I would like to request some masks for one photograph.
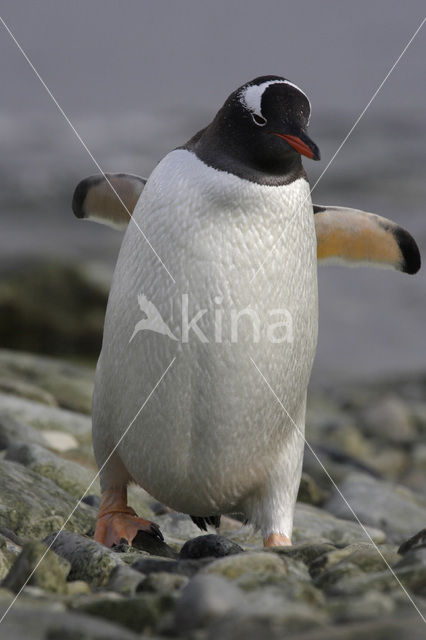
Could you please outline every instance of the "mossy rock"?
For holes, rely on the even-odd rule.
[[[15,561],[8,574],[3,581],[2,586],[16,593],[26,584],[39,587],[45,591],[62,594],[67,593],[67,577],[71,566],[69,562],[60,557],[52,551],[48,550],[47,546],[40,542],[30,542],[24,546],[21,553]]]
[[[58,486],[72,495],[79,498],[86,492],[88,486],[93,482],[90,491],[100,494],[99,480],[95,478],[96,472],[72,461],[64,459],[41,446],[34,444],[28,444],[16,443],[8,448],[5,459],[20,463],[29,469],[52,481]]]
[[[266,584],[272,584],[285,580],[288,575],[288,569],[285,562],[280,556],[261,551],[257,552],[248,552],[224,557],[214,561],[201,570],[201,575],[218,575],[231,581],[235,581],[237,585],[244,589],[249,590],[255,589]]]
[[[103,596],[90,596],[78,602],[75,606],[79,611],[85,613],[117,623],[127,628],[136,632],[153,632],[163,616],[174,609],[175,603],[175,599],[169,595],[146,593],[127,598],[116,594],[106,594]]]
[[[82,503],[74,510],[76,503],[75,498],[60,488],[50,480],[16,463],[5,460],[0,460],[0,485],[2,489],[0,500],[0,526],[8,528],[18,535],[25,539],[41,539],[53,531],[57,531],[64,523],[74,509],[66,525],[67,529],[84,533],[90,530],[94,525],[96,517],[96,510]]]

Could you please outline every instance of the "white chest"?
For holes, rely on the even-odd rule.
[[[254,361],[291,414],[297,417],[303,405],[316,345],[317,314],[316,240],[309,187],[303,178],[283,188],[258,185],[205,166],[190,152],[179,150],[168,155],[152,173],[133,215],[176,282],[174,283],[135,226],[129,225],[120,253],[110,297],[104,335],[104,348],[111,362],[122,362],[120,393],[111,398],[112,411],[130,420],[175,355],[176,359],[164,382],[144,410],[143,420],[128,437],[121,455],[126,457],[126,464],[141,484],[159,498],[166,489],[168,502],[181,510],[200,474],[204,478],[199,497],[211,495],[211,485],[217,486],[217,503],[228,504],[266,471],[273,455],[281,455],[288,434],[281,409],[255,369]],[[129,339],[141,314],[136,300],[140,292],[153,303],[177,340],[148,331],[136,335],[129,346]],[[200,312],[196,333],[193,327],[185,334],[185,311],[188,323]],[[149,465],[140,470],[140,441],[143,445]],[[271,325],[286,318],[288,323],[280,332],[271,331]],[[256,457],[258,467],[247,470],[247,461]],[[176,485],[176,499],[170,496],[170,482]],[[216,480],[218,459],[221,466],[221,481]]]

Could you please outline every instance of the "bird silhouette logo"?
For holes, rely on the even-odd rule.
[[[129,341],[129,344],[138,332],[146,330],[152,331],[166,336],[173,340],[178,340],[173,334],[167,324],[165,323],[155,305],[147,299],[145,295],[139,293],[138,298],[138,303],[141,310],[146,316],[146,318],[141,319],[135,326],[133,333]]]

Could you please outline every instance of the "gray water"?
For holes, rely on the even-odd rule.
[[[380,0],[376,3],[302,2],[293,7],[281,2],[194,2],[99,2],[13,2],[5,0],[3,15],[105,171],[127,171],[147,176],[160,158],[207,123],[230,91],[257,74],[274,73],[285,75],[308,91],[314,105],[310,131],[323,153],[321,163],[304,162],[312,185],[318,177],[421,20],[422,2],[396,3]],[[26,255],[53,256],[64,259],[102,262],[112,272],[122,236],[95,224],[75,220],[70,209],[73,188],[81,178],[98,171],[6,32],[0,29],[0,49],[2,92],[0,103],[0,250],[2,259],[18,259]],[[426,27],[401,61],[313,193],[314,202],[363,208],[393,219],[410,231],[426,256],[426,128],[425,91]],[[320,315],[319,344],[313,380],[352,378],[424,369],[426,364],[426,270],[415,276],[367,268],[320,267],[319,271]]]

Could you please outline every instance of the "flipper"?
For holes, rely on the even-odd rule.
[[[351,266],[366,265],[377,267],[392,268],[409,274],[413,274],[420,270],[421,263],[420,254],[416,242],[408,232],[393,222],[378,215],[359,210],[334,206],[313,205],[317,243],[317,257],[319,263],[339,263]]]
[[[123,229],[128,226],[128,222],[147,180],[133,174],[115,173],[102,175],[93,175],[81,181],[77,186],[73,195],[72,206],[73,212],[77,218],[89,219],[119,229]]]
[[[339,263],[350,266],[367,265],[377,267],[391,268],[411,274],[416,273],[420,268],[421,262],[420,255],[416,242],[408,232],[394,222],[372,213],[354,209],[336,206],[313,205],[317,242],[317,257],[319,263]],[[90,176],[80,182],[75,190],[72,203],[73,211],[76,217],[88,219],[119,229],[127,228],[130,217],[146,183],[146,179],[131,174],[115,173]]]
[[[220,521],[221,515],[213,515],[215,516],[202,517],[194,516],[190,516],[193,522],[203,531],[207,531],[207,523],[217,528],[220,526]]]

